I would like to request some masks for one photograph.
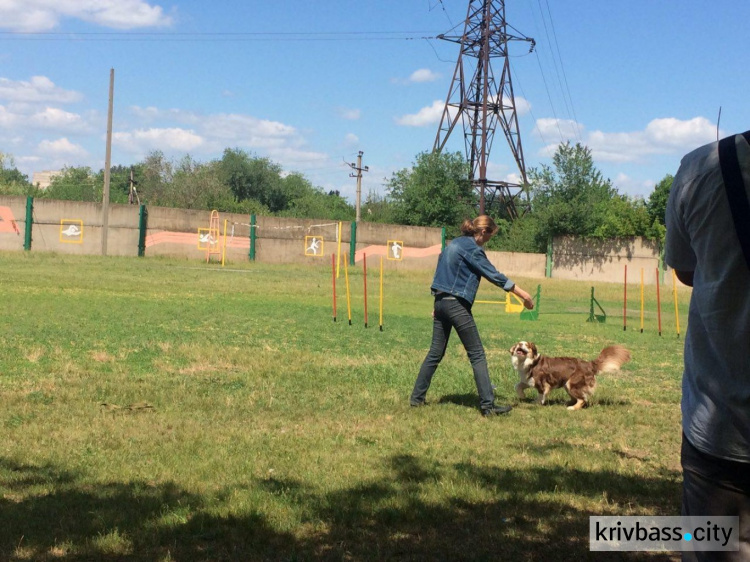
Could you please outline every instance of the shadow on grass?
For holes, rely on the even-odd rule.
[[[237,516],[219,516],[212,513],[217,498],[199,498],[171,484],[153,486],[143,482],[110,484],[92,487],[78,483],[81,476],[49,467],[21,466],[0,458],[0,485],[5,490],[0,505],[4,525],[0,526],[0,560],[24,560],[103,561],[126,560],[233,561],[256,560],[635,560],[673,560],[668,556],[588,552],[589,513],[577,508],[569,495],[596,499],[606,493],[610,504],[663,515],[679,514],[679,473],[666,473],[650,477],[624,475],[606,471],[586,471],[544,468],[519,470],[467,463],[445,464],[409,455],[399,455],[387,458],[383,477],[343,489],[326,492],[292,479],[251,480],[248,485],[265,498],[259,505],[279,504],[296,515],[304,532],[282,532],[267,514],[253,512]],[[129,541],[129,550],[115,552],[97,539],[115,530]],[[470,500],[445,491],[434,497],[436,483],[477,492],[478,497]],[[52,493],[37,493],[43,486],[55,485]]]
[[[479,399],[477,393],[466,393],[464,394],[453,394],[441,396],[436,403],[440,404],[449,403],[472,408],[477,409],[479,408]]]

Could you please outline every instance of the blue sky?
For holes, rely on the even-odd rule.
[[[11,155],[23,173],[83,165],[99,170],[104,164],[110,67],[115,69],[113,164],[132,165],[155,149],[176,160],[187,154],[201,162],[220,157],[224,148],[241,148],[254,155],[268,157],[289,171],[299,171],[325,190],[337,189],[353,202],[356,183],[346,162],[355,162],[358,150],[364,152],[363,198],[369,191],[383,195],[385,181],[395,171],[412,165],[418,152],[431,151],[458,54],[458,45],[433,37],[462,31],[469,0],[380,0],[376,2],[219,0],[212,2],[193,0],[0,0],[0,152]],[[521,34],[536,39],[536,52],[529,54],[525,43],[517,43],[511,53],[512,77],[527,168],[548,164],[560,141],[580,142],[592,149],[596,166],[624,194],[647,197],[661,178],[676,171],[682,154],[716,138],[720,107],[720,135],[750,130],[750,55],[746,54],[750,2],[691,0],[505,0],[507,22]],[[502,136],[497,136],[491,153],[489,179],[517,180],[516,166]],[[464,151],[459,130],[450,137],[448,149]]]

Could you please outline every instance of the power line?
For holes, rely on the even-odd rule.
[[[155,42],[269,42],[292,41],[380,41],[425,40],[435,39],[437,35],[422,36],[418,34],[433,33],[428,31],[362,31],[340,32],[82,32],[36,32],[0,31],[0,41],[95,41],[128,42],[146,41]]]
[[[529,114],[530,114],[535,125],[539,122],[538,121],[532,109],[531,104],[523,88],[523,85],[514,69],[510,69],[513,75],[514,84],[518,85],[523,97],[527,101]],[[551,157],[554,155],[550,154],[548,146],[549,144],[546,140],[542,131],[537,125],[537,130],[547,153]]]
[[[565,85],[565,91],[567,94],[567,98],[570,102],[570,108],[576,128],[577,139],[580,143],[581,139],[580,130],[578,121],[570,91],[567,78],[561,54],[554,24],[548,0],[544,0],[547,7],[547,12],[549,16],[550,24],[555,43],[555,46],[560,64]]]
[[[557,115],[547,82],[541,62],[541,61],[537,53],[537,59],[541,74],[544,85],[550,105],[556,124],[558,131],[560,134],[560,141],[563,142],[565,141],[564,136],[560,127],[559,119]]]

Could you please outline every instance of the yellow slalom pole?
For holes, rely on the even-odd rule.
[[[384,279],[383,270],[383,258],[381,255],[380,262],[380,311],[379,309],[380,315],[380,324],[379,328],[382,333],[383,330],[383,302],[384,298],[383,283],[383,277]]]
[[[677,280],[676,275],[674,270],[672,270],[673,282],[673,291],[675,312],[676,324],[677,337],[680,338],[680,333],[679,314],[677,296]]]
[[[641,267],[641,299],[640,322],[640,332],[643,333],[644,329],[644,271]]]
[[[350,294],[350,290],[348,272],[348,259],[346,255],[344,255],[344,268],[345,274],[346,296],[347,303],[348,321],[350,326],[352,325],[351,310]]]
[[[340,272],[341,250],[341,245],[342,223],[339,221],[337,231],[337,242],[336,275],[338,279]]]
[[[226,247],[227,229],[227,227],[228,219],[225,219],[224,224],[223,244],[222,253],[222,259],[221,264],[223,268],[225,264]]]

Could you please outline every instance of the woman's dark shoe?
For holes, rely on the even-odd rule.
[[[480,411],[484,417],[488,417],[493,416],[505,414],[509,413],[513,408],[510,406],[501,406],[495,405],[490,408],[484,408]]]

